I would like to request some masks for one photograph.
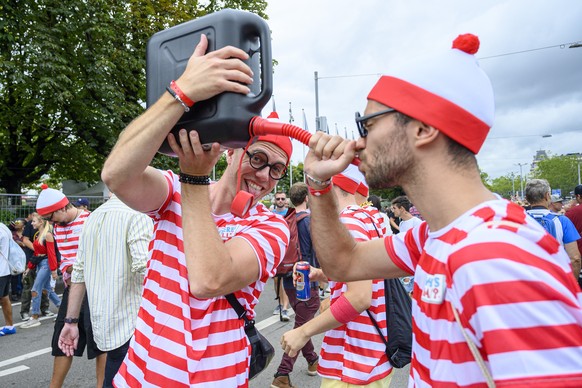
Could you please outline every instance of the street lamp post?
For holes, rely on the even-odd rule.
[[[520,197],[523,201],[524,194],[523,189],[523,174],[522,167],[525,165],[527,165],[527,163],[519,163],[515,165],[518,165],[520,168]]]

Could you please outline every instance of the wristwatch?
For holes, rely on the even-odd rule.
[[[66,318],[65,317],[64,322],[70,324],[75,324],[79,322],[79,318]]]

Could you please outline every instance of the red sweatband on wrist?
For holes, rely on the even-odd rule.
[[[179,87],[175,81],[171,81],[170,86],[172,89],[188,107],[192,107],[194,105],[194,101],[189,98]]]
[[[361,314],[356,310],[345,296],[342,295],[330,305],[330,310],[335,319],[339,322],[343,324],[350,322]]]
[[[310,194],[314,196],[320,196],[325,194],[331,191],[332,187],[332,186],[330,183],[328,186],[320,190],[315,189],[308,185],[308,189]]]

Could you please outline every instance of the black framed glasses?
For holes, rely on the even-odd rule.
[[[55,212],[51,212],[53,213],[50,213],[50,215],[42,217],[41,218],[46,221],[52,222],[53,221],[52,219],[54,215]]]
[[[368,135],[368,129],[366,128],[366,124],[367,120],[389,113],[396,112],[396,110],[391,108],[367,115],[361,116],[359,112],[355,112],[355,120],[360,136],[364,138]]]
[[[249,159],[249,163],[254,169],[259,170],[269,167],[269,176],[275,180],[279,180],[285,177],[287,172],[287,168],[285,164],[278,162],[271,164],[269,162],[267,154],[261,151],[256,151],[251,154],[249,151],[245,151]]]

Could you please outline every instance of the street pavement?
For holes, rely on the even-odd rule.
[[[20,302],[15,302],[13,306],[13,318],[18,332],[14,335],[0,337],[0,387],[25,387],[40,388],[49,386],[52,370],[53,358],[50,354],[50,348],[54,322],[54,317],[48,318],[41,318],[41,326],[28,329],[21,329],[20,308]],[[269,281],[266,286],[256,310],[259,331],[273,344],[276,353],[268,368],[250,382],[250,388],[257,388],[270,387],[274,375],[282,357],[282,351],[279,344],[281,336],[293,327],[293,315],[289,322],[280,322],[279,317],[271,314],[276,305],[273,282]],[[76,388],[95,387],[95,362],[87,360],[86,355],[81,358],[75,358],[71,369],[65,381],[64,388]],[[297,360],[291,378],[293,385],[297,387],[314,388],[320,386],[321,380],[319,376],[312,377],[307,375],[307,363],[301,355]],[[409,369],[408,367],[396,371],[390,388],[406,388]],[[312,338],[316,349],[320,348],[323,335],[319,335]],[[0,314],[0,326],[4,325],[3,314]],[[50,310],[56,313],[56,308],[51,304]]]

